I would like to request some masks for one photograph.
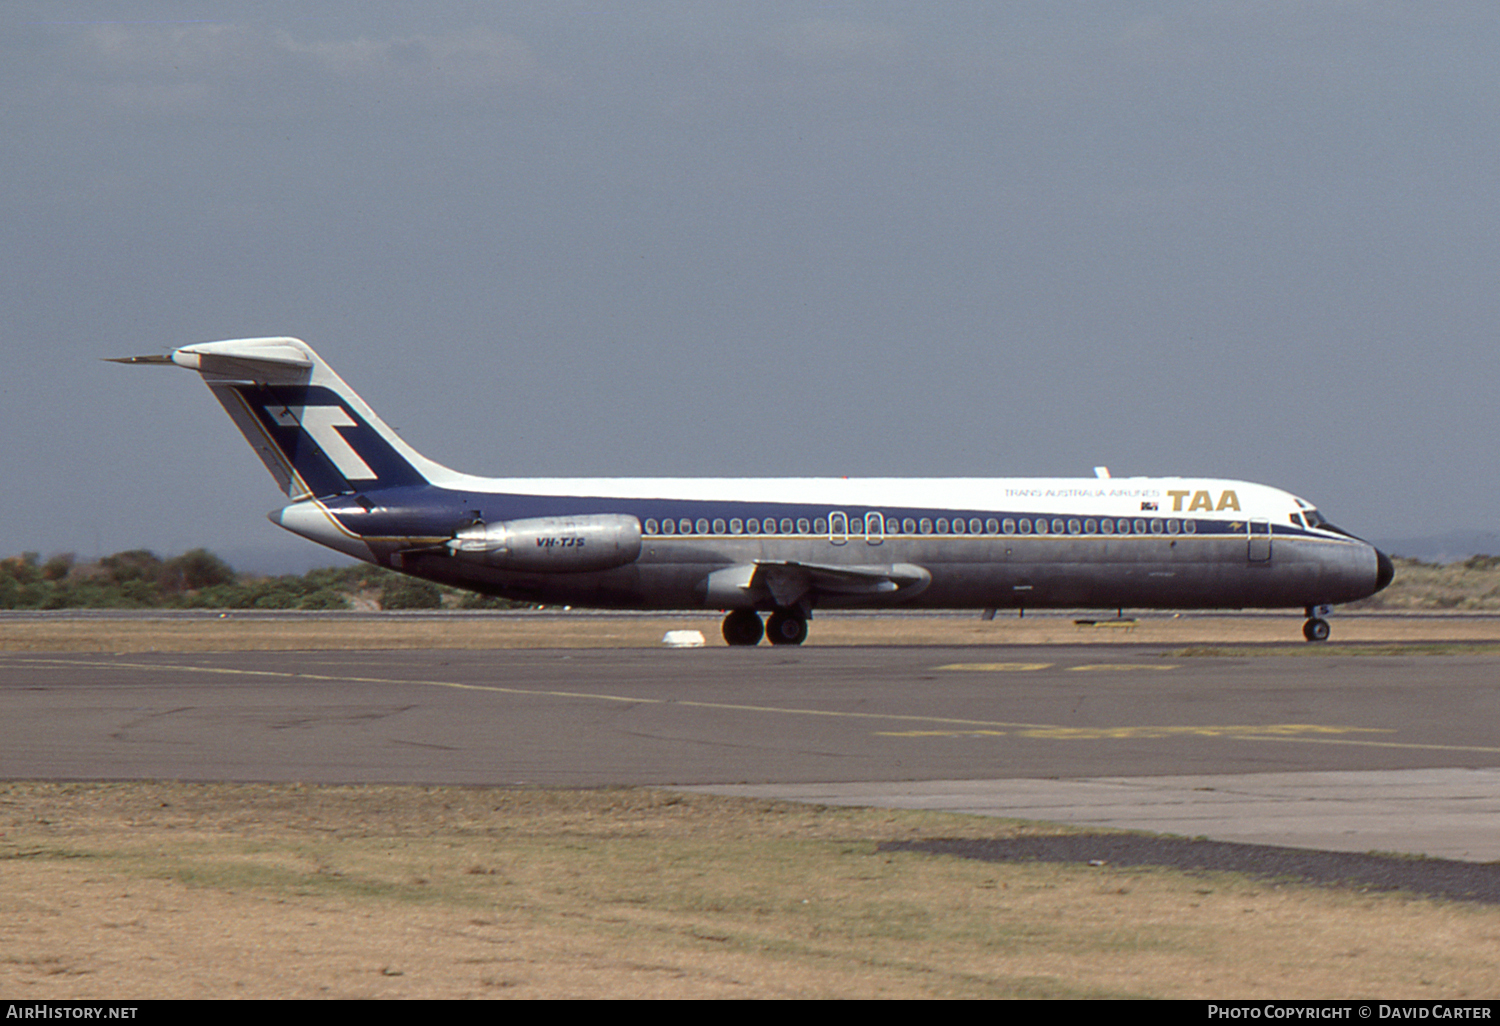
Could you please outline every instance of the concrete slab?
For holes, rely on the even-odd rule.
[[[707,793],[762,797],[825,804],[933,810],[1050,821],[1079,826],[1146,831],[1219,840],[1337,851],[1394,852],[1479,862],[1500,861],[1500,769],[1418,769],[1075,779],[948,780],[886,783],[729,785],[680,788]]]

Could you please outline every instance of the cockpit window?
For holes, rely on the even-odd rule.
[[[1318,510],[1308,507],[1303,510],[1303,515],[1309,527],[1335,533],[1349,537],[1354,537],[1347,532],[1328,521]]]

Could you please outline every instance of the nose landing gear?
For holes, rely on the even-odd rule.
[[[1322,618],[1332,611],[1330,606],[1308,606],[1305,611],[1309,619],[1304,623],[1303,632],[1305,639],[1309,642],[1322,642],[1328,640],[1331,632],[1331,628],[1327,620]]]

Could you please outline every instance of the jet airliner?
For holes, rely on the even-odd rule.
[[[280,337],[208,342],[117,362],[179,366],[198,372],[291,501],[268,517],[286,530],[360,559],[445,585],[527,602],[641,610],[723,609],[723,636],[730,645],[802,644],[814,609],[976,609],[1109,608],[1193,609],[1302,608],[1308,641],[1327,640],[1330,607],[1370,596],[1390,583],[1394,567],[1385,553],[1329,523],[1312,504],[1276,488],[1234,480],[1191,478],[1112,478],[1104,468],[1083,479],[497,479],[463,475],[412,450],[304,341]]]

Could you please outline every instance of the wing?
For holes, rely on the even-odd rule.
[[[841,566],[790,561],[767,560],[725,568],[710,574],[706,582],[705,604],[727,608],[753,608],[769,602],[780,608],[788,609],[811,604],[819,596],[859,597],[895,601],[907,598],[924,590],[931,583],[931,574],[925,568],[912,564],[862,565]]]

